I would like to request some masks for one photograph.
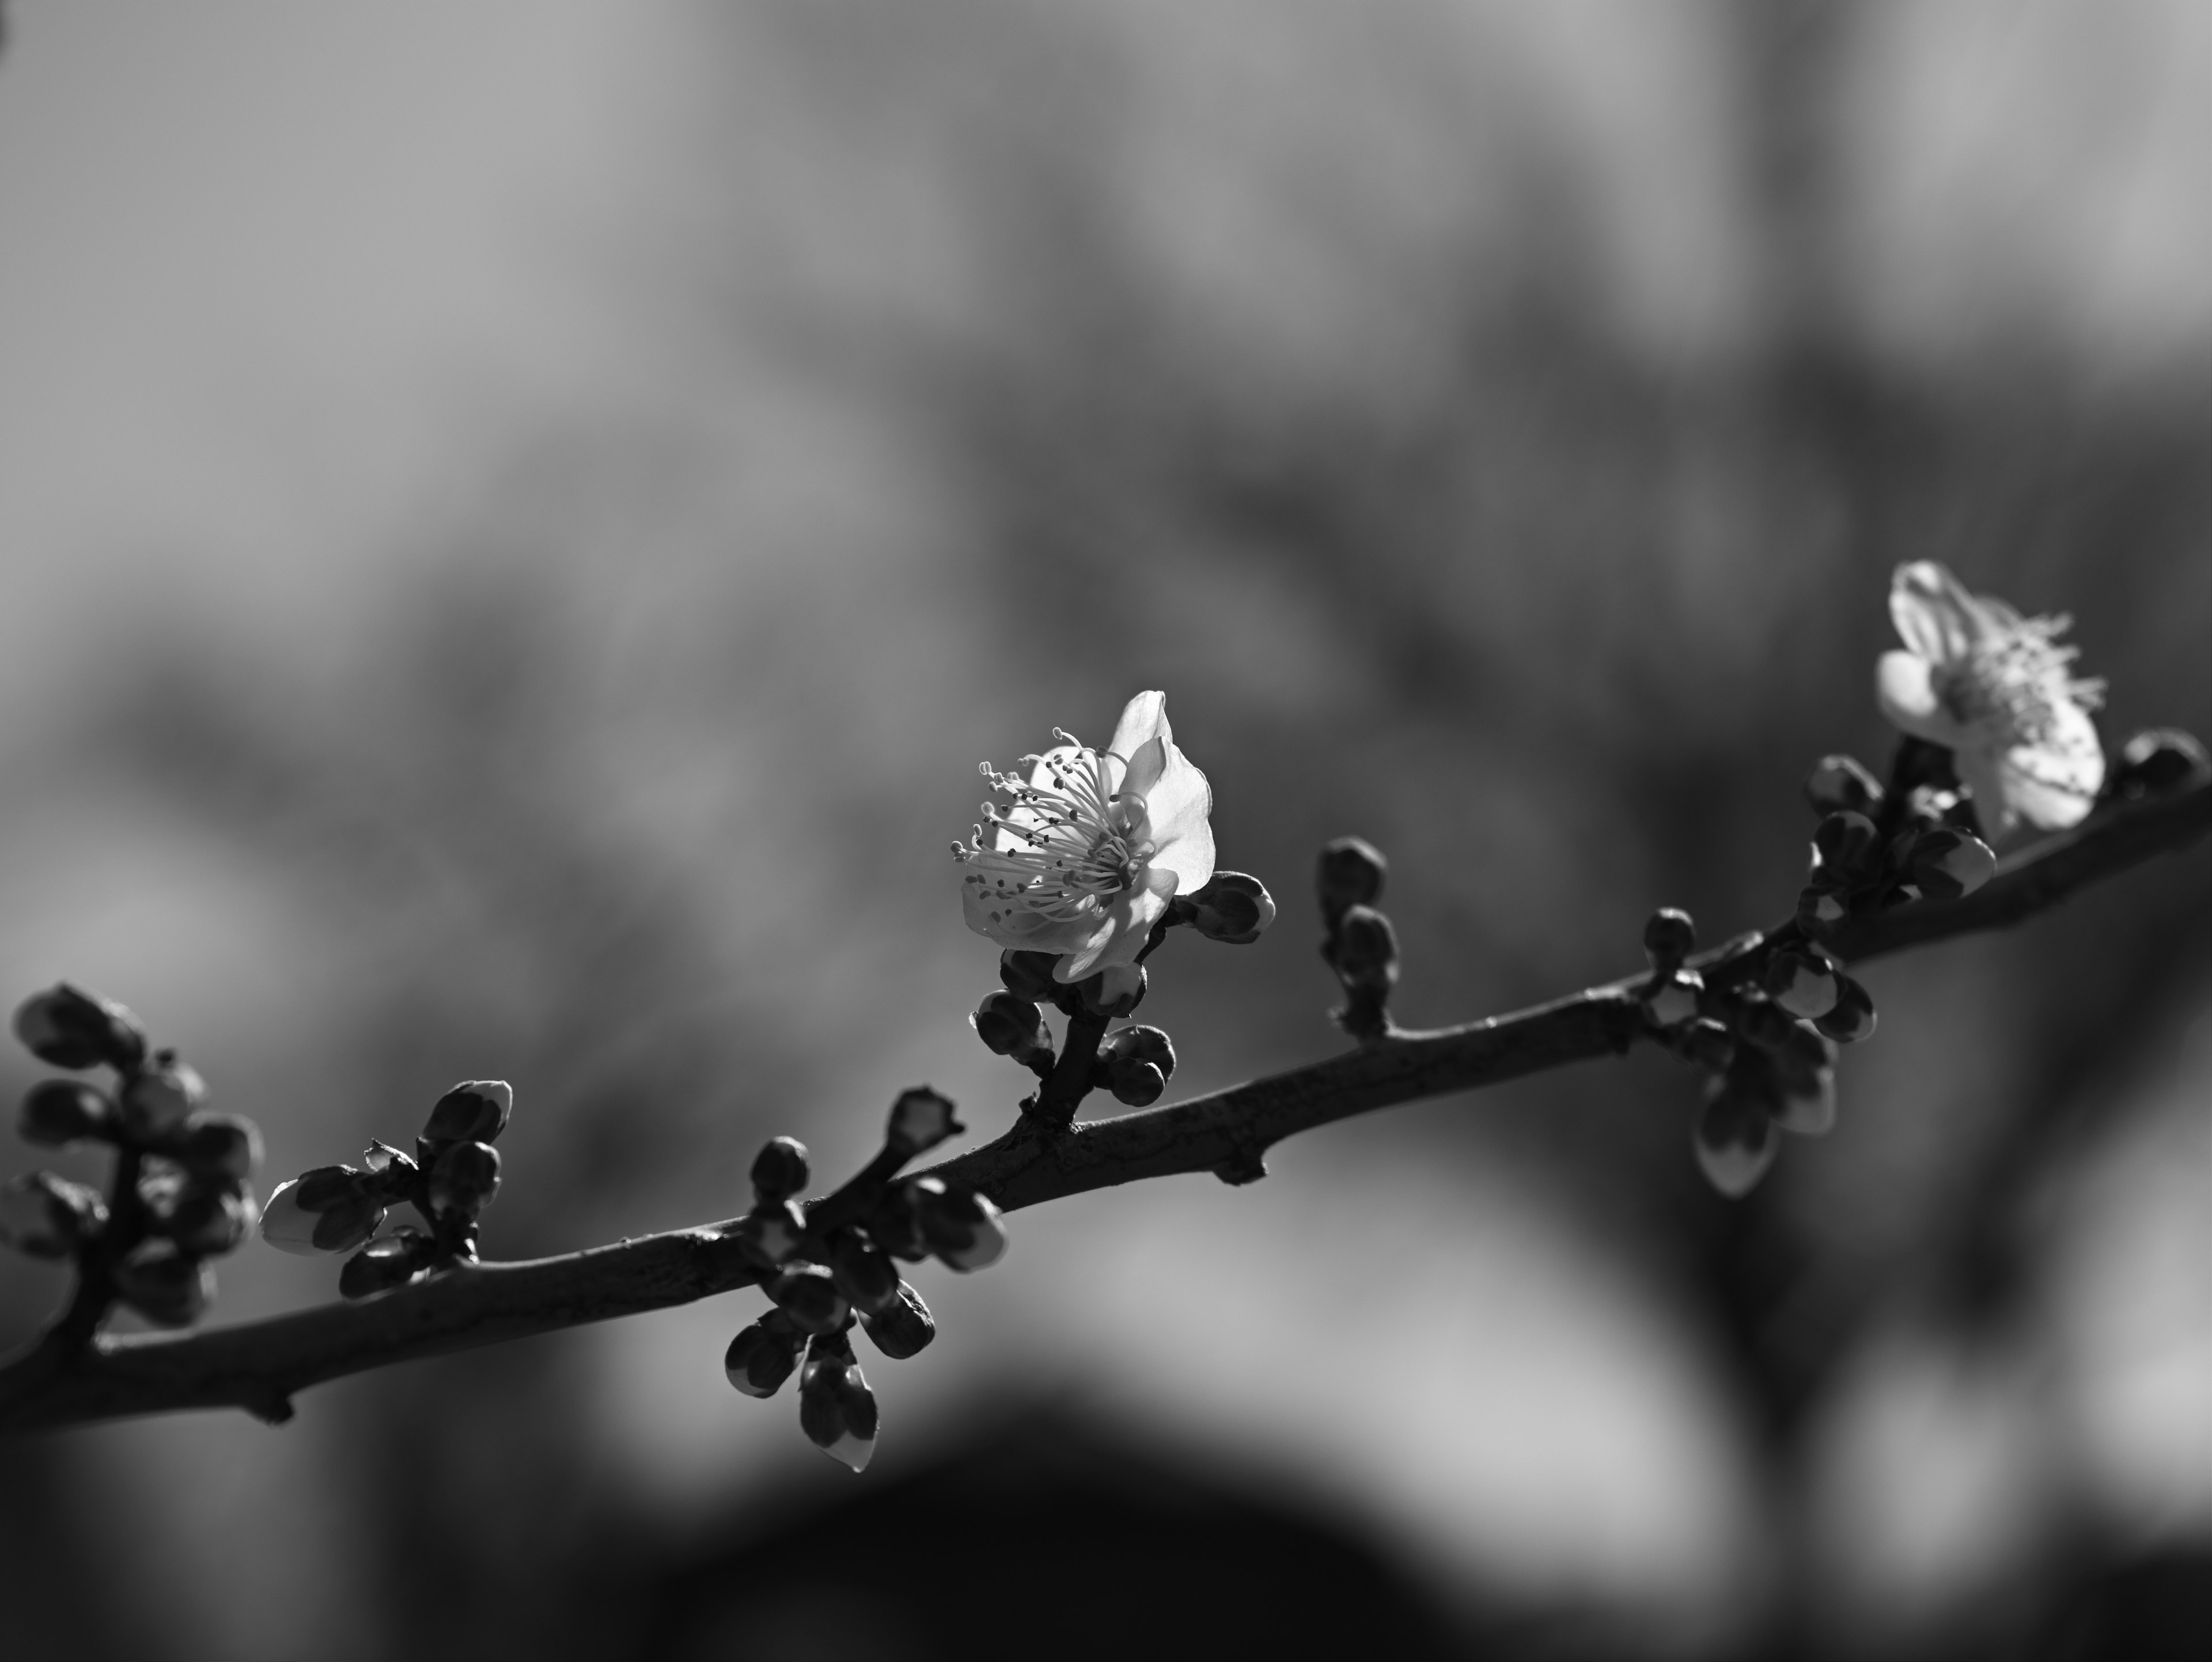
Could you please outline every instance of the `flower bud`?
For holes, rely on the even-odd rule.
[[[340,1269],[339,1290],[343,1297],[353,1300],[406,1284],[429,1265],[436,1250],[429,1236],[410,1227],[402,1227],[390,1235],[369,1241]]]
[[[1972,833],[1946,826],[1926,832],[1912,843],[1908,863],[1912,880],[1924,895],[1939,899],[1957,898],[1979,889],[1996,874],[1996,857],[1992,849]]]
[[[1822,758],[1808,776],[1803,789],[1808,801],[1816,812],[1826,815],[1843,811],[1870,815],[1878,811],[1884,796],[1883,788],[1874,775],[1855,758],[1848,755],[1832,755]]]
[[[1809,938],[1818,941],[1829,936],[1848,919],[1850,907],[1843,891],[1817,880],[1800,892],[1795,920],[1800,930]]]
[[[1119,1100],[1131,1106],[1145,1106],[1158,1099],[1175,1068],[1176,1060],[1171,1041],[1162,1029],[1143,1026],[1121,1028],[1109,1037],[1100,1049],[1099,1079]]]
[[[988,994],[969,1019],[971,1026],[989,1050],[1022,1062],[1049,1044],[1038,1005],[1030,999],[1005,989]]]
[[[874,1397],[847,1343],[842,1338],[833,1342],[818,1339],[811,1346],[801,1376],[799,1401],[801,1428],[811,1442],[856,1472],[863,1470],[871,1459],[878,1428],[878,1412]]]
[[[850,1313],[848,1301],[837,1289],[831,1271],[816,1264],[801,1264],[787,1269],[767,1284],[768,1294],[785,1316],[800,1330],[811,1334],[832,1333],[844,1325]]]
[[[1156,1066],[1147,1062],[1121,1061],[1109,1069],[1106,1077],[1107,1088],[1118,1101],[1133,1107],[1146,1107],[1158,1100],[1168,1085],[1165,1075]]]
[[[1651,1022],[1662,1028],[1679,1027],[1697,1019],[1704,982],[1697,971],[1677,967],[1669,973],[1656,972],[1638,994]]]
[[[1709,1019],[1699,1019],[1681,1031],[1678,1042],[1683,1056],[1711,1072],[1723,1072],[1733,1061],[1738,1047],[1734,1035],[1724,1023]]]
[[[148,1065],[126,1075],[119,1096],[120,1119],[126,1134],[139,1139],[161,1140],[171,1136],[206,1099],[206,1087],[196,1071],[176,1058],[173,1050],[158,1051]]]
[[[1829,814],[1817,827],[1813,842],[1813,868],[1817,875],[1843,883],[1853,882],[1870,869],[1881,847],[1881,835],[1873,820],[1860,813],[1846,811]]]
[[[187,1120],[171,1151],[176,1160],[195,1169],[242,1182],[251,1178],[263,1157],[258,1130],[251,1121],[237,1116],[198,1114]]]
[[[2120,801],[2135,801],[2168,795],[2212,777],[2212,764],[2203,745],[2186,731],[2162,728],[2137,734],[2123,746],[2118,764],[2106,784],[2106,794]]]
[[[1002,953],[1000,962],[1001,980],[1006,989],[1016,996],[1036,1003],[1054,1002],[1063,989],[1054,974],[1058,959],[1052,954],[1034,951],[1010,950]]]
[[[868,1240],[852,1232],[842,1232],[829,1245],[828,1263],[837,1290],[864,1316],[875,1314],[896,1303],[902,1279],[889,1256]]]
[[[933,1190],[917,1187],[915,1208],[922,1234],[933,1252],[953,1269],[965,1272],[984,1268],[997,1261],[1006,1250],[1006,1236],[1000,1208],[985,1196],[972,1190],[950,1190],[939,1181]]]
[[[1208,883],[1188,897],[1190,923],[1201,936],[1226,944],[1242,945],[1253,943],[1270,926],[1276,915],[1276,905],[1264,886],[1255,878],[1243,873],[1217,871]]]
[[[204,1315],[215,1294],[212,1267],[163,1240],[143,1244],[111,1271],[112,1283],[124,1301],[150,1322],[167,1328],[192,1324]]]
[[[496,1149],[482,1141],[459,1141],[444,1148],[429,1171],[428,1197],[434,1210],[473,1219],[491,1203],[499,1188],[501,1160]]]
[[[1780,1140],[1755,1092],[1745,1090],[1741,1063],[1724,1077],[1711,1081],[1708,1085],[1705,1105],[1694,1129],[1693,1147],[1699,1166],[1713,1186],[1729,1198],[1741,1198],[1753,1189],[1772,1164]]]
[[[898,1283],[896,1298],[878,1312],[863,1315],[860,1325],[882,1353],[893,1360],[906,1360],[916,1355],[933,1339],[936,1326],[924,1301],[914,1288],[902,1281]]]
[[[217,1256],[233,1251],[243,1240],[254,1221],[255,1213],[250,1193],[231,1179],[189,1175],[173,1203],[157,1221],[157,1233],[175,1243],[181,1251],[196,1257]]]
[[[513,1110],[513,1093],[507,1082],[501,1081],[471,1081],[456,1085],[437,1100],[426,1121],[422,1137],[431,1142],[460,1141],[494,1142],[507,1126]]]
[[[732,1386],[747,1396],[763,1399],[774,1395],[797,1368],[803,1339],[786,1324],[778,1324],[785,1330],[774,1331],[763,1322],[755,1322],[735,1336],[725,1353],[725,1374]]]
[[[1398,947],[1393,926],[1386,916],[1364,904],[1354,904],[1342,913],[1335,935],[1333,962],[1347,990],[1381,996],[1395,986],[1399,975]]]
[[[1770,1051],[1787,1044],[1796,1026],[1794,1017],[1768,999],[1755,996],[1743,999],[1736,1007],[1732,1025],[1738,1038],[1754,1047]]]
[[[757,1197],[763,1206],[771,1206],[804,1191],[809,1182],[810,1170],[806,1148],[796,1138],[778,1135],[763,1147],[751,1167],[750,1177]]]
[[[917,1263],[930,1257],[930,1249],[921,1227],[919,1206],[924,1196],[945,1192],[943,1180],[925,1175],[892,1186],[865,1223],[868,1234],[876,1243],[896,1259]]]
[[[26,1094],[18,1114],[18,1133],[30,1143],[55,1147],[111,1135],[117,1121],[114,1105],[106,1093],[85,1081],[55,1079],[38,1083]]]
[[[903,1090],[891,1109],[886,1135],[886,1147],[910,1158],[935,1147],[967,1129],[955,1118],[955,1104],[948,1098],[927,1087]]]
[[[1647,921],[1644,935],[1644,947],[1650,963],[1656,968],[1670,968],[1680,963],[1695,947],[1695,928],[1693,920],[1686,911],[1674,908],[1662,908],[1655,911]]]
[[[1808,955],[1784,948],[1777,950],[1768,958],[1761,979],[1771,1001],[1793,1017],[1808,1019],[1823,1015],[1834,1008],[1838,995],[1835,977],[1826,965]]]
[[[342,1166],[319,1167],[276,1186],[262,1211],[258,1225],[263,1239],[274,1248],[300,1256],[350,1251],[368,1240],[384,1221],[386,1207],[372,1175]]]
[[[120,1004],[98,997],[64,982],[27,999],[14,1014],[14,1029],[20,1040],[41,1061],[66,1068],[82,1068],[103,1063],[121,1071],[137,1067],[147,1055],[148,1037],[136,1017]]]
[[[770,1202],[764,1202],[737,1223],[732,1233],[744,1257],[761,1268],[774,1268],[783,1264],[798,1251],[805,1232],[805,1216],[796,1203],[785,1200]]]
[[[1148,986],[1147,973],[1141,965],[1124,965],[1104,969],[1075,984],[1084,1009],[1111,1019],[1129,1015],[1141,1003]]]
[[[1838,995],[1834,1007],[1814,1023],[1823,1035],[1839,1043],[1856,1043],[1872,1036],[1876,1026],[1876,1014],[1872,999],[1862,984],[1840,972],[1836,976]]]
[[[0,1188],[0,1240],[30,1256],[52,1259],[69,1258],[100,1233],[107,1221],[106,1206],[96,1190],[44,1171],[20,1176]]]
[[[1382,893],[1387,874],[1387,860],[1373,845],[1357,837],[1344,837],[1331,841],[1322,849],[1317,863],[1317,892],[1322,914],[1333,934],[1344,912],[1353,906],[1371,906]]]

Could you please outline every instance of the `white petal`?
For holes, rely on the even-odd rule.
[[[1177,888],[1175,873],[1154,868],[1147,870],[1142,883],[1115,898],[1087,940],[1063,958],[1054,969],[1054,977],[1066,984],[1079,981],[1097,970],[1133,962]]]
[[[2105,781],[2105,757],[2093,721],[2087,712],[2070,700],[2059,700],[2052,706],[2053,732],[2047,740],[2033,746],[2016,746],[2000,760],[2001,788],[2007,803],[2037,827],[2053,830],[2071,827],[2087,816]]]
[[[1192,893],[1212,878],[1217,849],[1210,825],[1211,790],[1206,776],[1170,742],[1167,766],[1147,803],[1149,833],[1156,846],[1151,866],[1176,873],[1181,893]]]
[[[1138,751],[1152,739],[1171,740],[1172,733],[1164,709],[1164,692],[1153,691],[1139,693],[1125,705],[1107,749],[1122,758],[1133,759]]]
[[[1984,630],[1974,600],[1941,563],[1923,561],[1898,566],[1893,575],[1890,600],[1891,617],[1901,639],[1917,654],[1936,664],[1947,664],[1966,655]]]
[[[1904,733],[1955,749],[1965,736],[1963,728],[1944,711],[1933,686],[1933,668],[1928,659],[1914,652],[1889,651],[1883,654],[1877,665],[1877,702],[1885,716]]]

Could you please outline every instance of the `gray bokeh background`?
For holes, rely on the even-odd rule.
[[[1796,786],[1822,751],[1886,753],[1870,685],[1892,565],[1931,557],[2032,611],[2072,611],[2111,742],[2154,722],[2211,729],[2212,14],[2186,0],[1043,4],[1042,0],[340,8],[46,3],[13,8],[0,99],[0,965],[10,998],[65,974],[126,1000],[265,1132],[270,1180],[407,1134],[453,1080],[506,1076],[519,1102],[489,1250],[528,1257],[731,1214],[759,1141],[795,1132],[832,1176],[866,1155],[895,1090],[928,1079],[995,1135],[1022,1085],[966,1029],[994,954],[961,927],[946,844],[973,819],[979,758],[1006,764],[1062,726],[1100,743],[1127,695],[1158,685],[1216,794],[1222,858],[1274,887],[1283,921],[1242,953],[1179,941],[1158,959],[1146,1018],[1173,1032],[1193,1091],[1329,1050],[1306,872],[1322,839],[1357,830],[1391,854],[1410,1021],[1467,1020],[1625,971],[1650,906],[1686,904],[1712,939],[1787,910],[1810,830]],[[886,1421],[877,1465],[855,1481],[719,1375],[753,1294],[319,1389],[283,1430],[209,1415],[77,1432],[0,1449],[0,1655],[240,1658],[626,1654],[645,1641],[641,1587],[721,1539],[755,1539],[970,1449],[1010,1412],[1086,1428],[1357,1539],[1404,1575],[1472,1654],[2087,1654],[2146,1600],[2200,1611],[2212,1533],[2212,865],[2199,849],[2027,928],[1872,969],[1881,1031],[1844,1061],[1841,1125],[1735,1207],[1704,1190],[1687,1154],[1695,1079],[1648,1056],[1335,1126],[1281,1148],[1255,1188],[1180,1178],[1021,1214],[1000,1267],[924,1279],[943,1332],[923,1358],[870,1366]],[[222,1266],[221,1321],[331,1297],[335,1270],[251,1246]],[[0,1342],[34,1334],[64,1282],[27,1260],[0,1265]],[[908,1654],[890,1618],[838,1641],[762,1626],[750,1654]]]

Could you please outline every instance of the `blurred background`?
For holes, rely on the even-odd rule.
[[[1651,906],[1688,906],[1711,941],[1788,910],[1811,828],[1797,782],[1824,751],[1887,756],[1870,686],[1893,564],[1931,557],[2031,611],[2072,611],[2111,744],[2153,723],[2212,730],[2212,10],[2187,0],[1146,0],[288,5],[18,0],[0,79],[0,979],[11,999],[64,975],[128,1001],[266,1135],[265,1183],[412,1131],[453,1080],[505,1076],[519,1102],[487,1250],[525,1257],[731,1215],[759,1141],[793,1132],[834,1176],[868,1154],[895,1091],[928,1080],[997,1135],[1025,1081],[965,1027],[995,953],[961,927],[946,844],[974,819],[980,779],[1066,727],[1099,744],[1128,695],[1157,685],[1215,791],[1222,860],[1271,884],[1283,918],[1243,953],[1179,940],[1157,959],[1146,1017],[1175,1035],[1183,1095],[1334,1049],[1308,872],[1322,839],[1357,831],[1390,854],[1408,1021],[1469,1020],[1628,971]],[[282,1430],[225,1414],[106,1426],[0,1446],[0,1656],[14,1659],[1120,1656],[2092,1657],[2199,1655],[2212,1624],[2212,857],[2203,848],[2118,880],[2007,938],[1964,941],[1872,968],[1881,1032],[1844,1059],[1840,1126],[1735,1204],[1705,1188],[1688,1153],[1696,1078],[1650,1055],[1335,1125],[1281,1147],[1255,1187],[1180,1178],[1021,1213],[997,1269],[921,1277],[942,1330],[921,1358],[866,1361],[885,1419],[877,1463],[856,1480],[719,1374],[755,1294],[319,1387]],[[331,1299],[336,1269],[249,1246],[221,1266],[220,1322]],[[29,1339],[65,1294],[55,1269],[0,1265],[0,1345]]]

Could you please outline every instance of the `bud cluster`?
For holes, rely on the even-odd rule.
[[[1974,810],[1951,773],[1948,752],[1910,739],[1902,746],[1887,790],[1863,765],[1847,755],[1827,756],[1814,768],[1805,783],[1807,800],[1820,817],[1812,844],[1809,877],[1799,899],[1796,921],[1802,934],[1815,941],[1831,938],[1850,918],[1923,898],[1954,899],[1979,889],[1996,873],[1996,855],[1978,833]]]
[[[100,1141],[118,1152],[109,1194],[46,1172],[30,1173],[0,1189],[0,1239],[32,1256],[75,1261],[80,1276],[71,1336],[88,1340],[109,1305],[118,1300],[157,1325],[186,1326],[203,1315],[215,1292],[210,1258],[229,1252],[243,1239],[257,1215],[251,1181],[262,1155],[258,1131],[247,1119],[203,1111],[207,1091],[198,1075],[169,1050],[155,1050],[137,1019],[125,1007],[64,983],[32,996],[14,1014],[15,1032],[33,1054],[51,1065],[77,1071],[103,1066],[115,1075],[112,1090],[82,1079],[53,1078],[33,1086],[19,1107],[18,1130],[27,1142],[51,1147]]]
[[[1347,1002],[1332,1014],[1344,1030],[1364,1043],[1387,1037],[1392,1028],[1387,1004],[1399,977],[1399,952],[1395,930],[1388,916],[1376,908],[1387,876],[1387,862],[1380,851],[1360,837],[1345,836],[1325,845],[1317,862],[1316,887],[1325,931],[1320,951],[1344,988]]]
[[[493,1145],[511,1119],[514,1093],[505,1081],[470,1081],[453,1086],[433,1105],[411,1155],[383,1142],[372,1143],[359,1166],[342,1164],[316,1167],[277,1186],[261,1215],[261,1236],[271,1247],[298,1255],[350,1253],[340,1273],[341,1294],[352,1300],[406,1284],[427,1273],[477,1258],[478,1218],[495,1196],[501,1180],[501,1157]],[[380,1236],[390,1210],[402,1203],[411,1207],[427,1227],[401,1225]]]
[[[748,1396],[769,1397],[799,1372],[801,1425],[811,1441],[857,1472],[872,1453],[878,1421],[875,1399],[852,1352],[848,1334],[857,1324],[883,1355],[901,1361],[918,1354],[934,1338],[935,1324],[924,1301],[897,1267],[933,1257],[962,1272],[987,1267],[1002,1254],[1007,1241],[1001,1213],[988,1197],[927,1174],[899,1178],[908,1161],[961,1132],[951,1101],[930,1088],[902,1092],[890,1111],[883,1149],[852,1180],[823,1201],[799,1202],[811,1177],[806,1150],[797,1140],[780,1135],[765,1145],[751,1167],[754,1207],[726,1232],[762,1277],[773,1307],[733,1337],[724,1359],[731,1385]]]

